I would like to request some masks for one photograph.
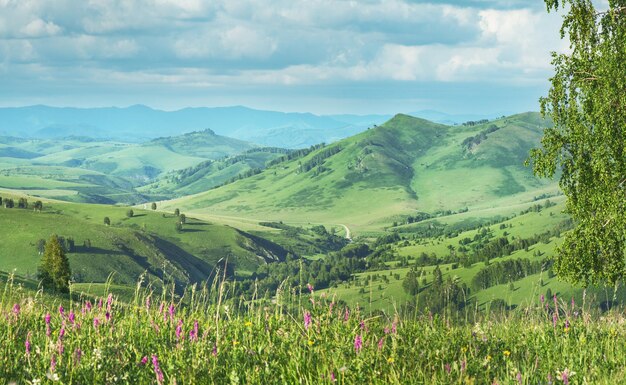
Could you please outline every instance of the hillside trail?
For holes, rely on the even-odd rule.
[[[345,238],[349,240],[350,241],[352,241],[350,229],[344,224],[340,224],[345,230],[346,233]]]

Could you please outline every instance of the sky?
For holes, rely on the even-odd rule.
[[[507,114],[538,109],[538,98],[546,94],[549,86],[551,51],[565,51],[568,45],[559,35],[562,14],[548,13],[542,0],[495,0],[417,1],[403,0],[283,0],[261,1],[225,0],[0,0],[0,107],[41,104],[80,107],[125,106],[141,104],[169,111],[186,107],[242,105],[262,109],[319,113],[389,114],[430,109],[452,114]]]

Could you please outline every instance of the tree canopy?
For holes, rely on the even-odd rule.
[[[70,265],[61,241],[58,236],[54,235],[45,243],[43,255],[39,269],[39,279],[41,279],[44,286],[60,292],[69,292],[69,282],[71,275]]]
[[[609,0],[609,10],[598,12],[590,0],[546,0],[548,11],[566,10],[560,36],[570,40],[570,52],[563,54],[553,54],[554,73],[548,95],[540,100],[542,114],[552,119],[554,126],[545,130],[541,148],[532,150],[531,155],[536,175],[553,177],[560,170],[560,186],[567,199],[566,206],[576,223],[575,228],[565,236],[564,242],[558,250],[554,267],[557,274],[574,283],[589,284],[616,284],[625,274],[626,217],[626,0]]]

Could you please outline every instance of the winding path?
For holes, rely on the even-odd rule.
[[[352,241],[350,229],[344,224],[340,224],[345,230],[346,233],[345,238],[351,241]]]

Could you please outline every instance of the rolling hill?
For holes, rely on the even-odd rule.
[[[61,139],[27,139],[11,137],[0,137],[0,187],[23,190],[25,193],[70,201],[102,203],[132,203],[146,201],[147,197],[135,191],[135,187],[150,183],[166,173],[195,166],[208,160],[213,160],[242,153],[257,147],[251,143],[218,135],[209,130],[172,137],[158,138],[142,144],[98,140],[82,137],[72,137]]]
[[[229,215],[266,220],[344,224],[361,230],[380,229],[390,224],[394,217],[418,212],[459,211],[476,211],[497,207],[501,209],[518,203],[532,201],[533,196],[558,191],[555,182],[537,179],[524,163],[530,148],[538,145],[545,122],[535,113],[525,113],[478,124],[458,126],[447,126],[401,114],[382,125],[338,142],[315,149],[298,157],[283,157],[284,161],[276,162],[261,173],[209,191],[163,203],[164,208],[180,207],[199,215]]]
[[[53,233],[74,241],[68,255],[74,274],[73,279],[78,282],[105,282],[110,274],[114,272],[114,282],[132,286],[145,271],[150,278],[168,279],[183,285],[204,280],[210,277],[219,261],[225,259],[238,274],[254,271],[259,264],[284,259],[287,253],[282,247],[261,237],[227,226],[201,221],[188,216],[181,232],[176,230],[175,224],[179,219],[175,215],[145,210],[135,209],[132,218],[127,215],[128,208],[105,205],[69,203],[45,200],[43,212],[26,209],[0,207],[0,222],[7,231],[3,237],[0,249],[0,271],[15,271],[19,275],[33,277],[36,273],[40,258],[37,246],[40,239],[47,240]],[[36,198],[0,192],[3,199],[26,197],[32,206]],[[110,218],[110,225],[104,225],[104,217]]]

